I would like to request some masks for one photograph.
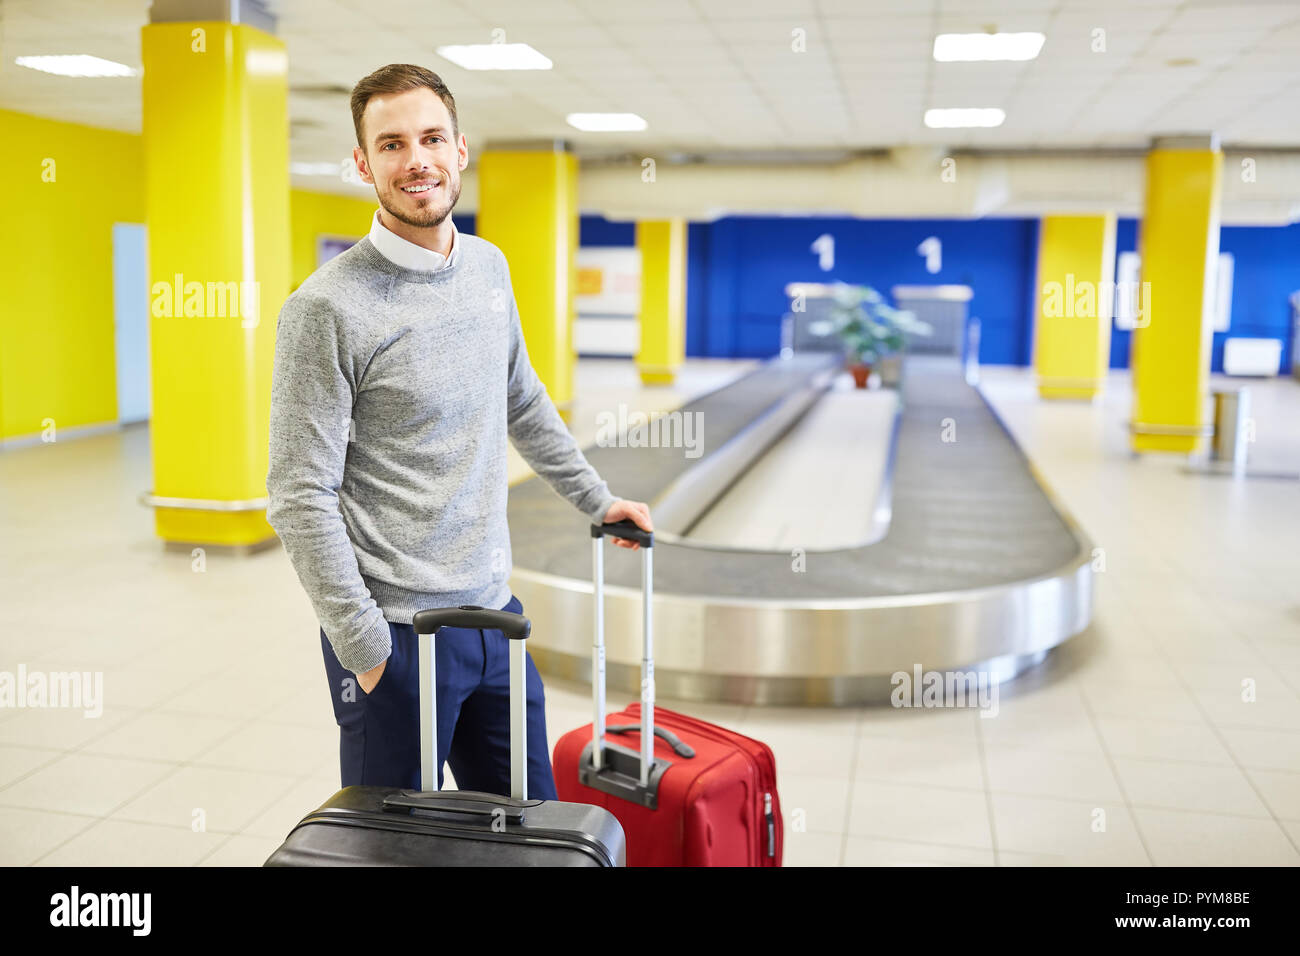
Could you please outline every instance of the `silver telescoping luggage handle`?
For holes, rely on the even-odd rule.
[[[413,623],[419,647],[419,697],[421,712],[420,737],[421,761],[421,790],[427,792],[438,791],[438,754],[435,638],[437,631],[443,627],[500,630],[510,641],[509,663],[511,796],[518,800],[527,800],[527,770],[526,641],[531,631],[531,621],[525,616],[513,612],[468,606],[424,610],[414,614]]]
[[[593,551],[593,581],[594,587],[593,700],[594,714],[591,756],[594,771],[598,774],[603,769],[605,725],[606,670],[604,630],[604,556],[603,543],[606,534],[641,544],[642,553],[643,627],[643,645],[641,681],[640,787],[648,787],[654,761],[653,744],[655,739],[654,716],[655,689],[652,620],[653,562],[653,533],[642,529],[629,519],[617,522],[592,525]]]

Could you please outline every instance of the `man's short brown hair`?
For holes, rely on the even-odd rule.
[[[451,120],[453,139],[459,138],[457,113],[454,98],[446,85],[436,73],[420,66],[408,64],[390,64],[375,71],[357,83],[351,94],[351,107],[358,144],[364,151],[366,147],[362,135],[362,117],[366,106],[371,97],[378,95],[404,92],[421,88],[429,88],[441,98],[447,109]]]

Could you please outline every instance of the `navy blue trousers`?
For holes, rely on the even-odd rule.
[[[498,630],[443,628],[435,639],[437,688],[438,786],[443,787],[443,762],[449,763],[459,789],[510,795],[509,736],[509,640]],[[378,683],[369,695],[361,689],[354,674],[341,666],[323,629],[321,641],[334,711],[340,730],[341,785],[361,784],[416,789],[421,785],[419,745],[418,646],[412,625],[389,622],[393,650]],[[528,798],[556,800],[545,725],[544,694],[541,678],[529,654],[527,664]],[[522,614],[522,604],[514,596],[503,609]]]

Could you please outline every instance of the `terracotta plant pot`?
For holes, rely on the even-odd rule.
[[[857,364],[850,364],[848,367],[853,376],[856,388],[861,389],[867,388],[867,384],[871,371],[871,366],[865,364],[859,363]]]

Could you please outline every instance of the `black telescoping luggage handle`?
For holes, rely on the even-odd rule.
[[[638,526],[630,519],[624,519],[617,522],[591,525],[591,537],[596,538],[601,538],[607,535],[635,542],[646,548],[653,547],[653,532],[646,531]]]
[[[474,629],[499,629],[508,639],[523,640],[530,636],[531,622],[527,617],[510,611],[488,609],[478,606],[464,605],[459,607],[421,610],[413,616],[413,627],[417,634],[431,634],[443,627]]]
[[[439,791],[421,792],[404,790],[384,796],[383,810],[405,811],[409,810],[467,815],[476,818],[501,818],[505,823],[523,823],[525,809],[541,805],[542,800],[519,800],[469,791]]]
[[[420,720],[421,790],[403,792],[402,797],[418,801],[420,793],[438,794],[438,756],[436,654],[434,643],[438,631],[443,627],[498,630],[510,640],[509,665],[510,707],[509,726],[511,797],[517,800],[527,800],[527,712],[526,695],[527,667],[526,640],[531,632],[531,621],[521,614],[471,605],[421,610],[413,615],[412,624],[418,640],[418,675]],[[429,796],[418,803],[421,808],[463,813],[470,812],[465,803],[439,801],[436,796]],[[404,805],[394,804],[390,809],[402,809]]]

